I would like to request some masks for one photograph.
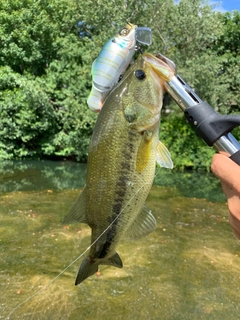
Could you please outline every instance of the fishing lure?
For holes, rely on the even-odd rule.
[[[118,34],[106,42],[97,58],[93,63],[91,72],[92,76],[92,87],[87,103],[90,109],[95,112],[99,112],[101,110],[104,99],[108,93],[117,83],[130,63],[135,52],[137,42],[146,45],[151,45],[152,39],[151,29],[147,27],[139,27],[136,25],[128,23]]]

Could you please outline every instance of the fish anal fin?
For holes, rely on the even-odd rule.
[[[101,261],[100,264],[104,265],[108,265],[120,268],[124,267],[123,266],[123,264],[121,259],[117,252],[115,252],[114,255],[113,255],[110,257]]]
[[[86,218],[86,212],[85,208],[86,206],[85,187],[80,194],[78,198],[69,212],[63,221],[63,224],[80,223],[87,223]]]
[[[157,146],[156,159],[157,163],[162,167],[168,168],[172,169],[173,168],[173,164],[170,153],[165,145],[160,141],[159,141]]]
[[[126,232],[125,236],[129,239],[136,239],[147,235],[154,231],[156,227],[156,222],[155,218],[152,214],[150,209],[149,209],[144,205],[142,209],[137,217],[130,226]]]

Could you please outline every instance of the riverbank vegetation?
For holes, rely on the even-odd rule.
[[[6,1],[0,0],[0,39],[1,43],[0,58],[0,160],[10,159],[47,158],[52,159],[65,158],[80,161],[86,161],[88,144],[97,116],[88,109],[86,102],[91,86],[91,65],[106,41],[118,31],[128,21],[143,26],[151,26],[153,33],[153,45],[142,49],[151,52],[161,52],[176,63],[179,74],[183,77],[202,99],[207,101],[217,111],[223,114],[239,113],[240,104],[240,74],[239,70],[240,60],[240,15],[238,11],[225,13],[217,12],[207,1],[197,0],[182,0],[177,4],[172,0],[140,1],[132,0],[123,2],[118,0],[107,2],[103,0],[94,1],[70,0],[18,0]],[[162,114],[161,139],[169,148],[176,168],[209,169],[213,151],[200,140],[183,118],[182,112],[170,98],[166,96]],[[239,129],[233,132],[240,139]]]

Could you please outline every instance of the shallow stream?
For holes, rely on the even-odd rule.
[[[122,259],[124,265],[123,269],[102,266],[99,273],[87,279],[79,286],[74,286],[76,274],[83,258],[79,259],[55,280],[58,274],[76,259],[90,245],[90,229],[84,224],[65,226],[61,224],[63,218],[72,206],[84,184],[86,171],[85,165],[68,162],[35,161],[37,162],[8,162],[0,164],[0,293],[0,319],[31,319],[35,320],[54,319],[115,320],[156,319],[170,320],[187,319],[239,319],[240,309],[240,247],[229,225],[227,206],[218,181],[211,173],[175,172],[158,168],[154,184],[147,201],[147,206],[151,209],[157,220],[157,230],[146,237],[132,242],[122,241],[117,250]]]

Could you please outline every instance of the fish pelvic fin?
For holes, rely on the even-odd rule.
[[[85,208],[86,204],[85,187],[80,194],[78,198],[69,212],[63,221],[63,224],[69,224],[78,222],[79,223],[87,223],[86,218],[86,212]]]
[[[170,153],[166,146],[160,141],[159,140],[157,147],[156,160],[158,164],[162,167],[168,168],[172,169],[173,168],[173,164]]]
[[[77,279],[76,277],[75,285],[77,285],[84,281],[86,279],[91,276],[98,271],[98,266],[101,265],[107,265],[114,266],[120,268],[124,267],[123,266],[120,256],[115,252],[111,257],[104,259],[96,259],[96,261],[92,261],[90,257],[86,257],[83,261],[78,272]]]

